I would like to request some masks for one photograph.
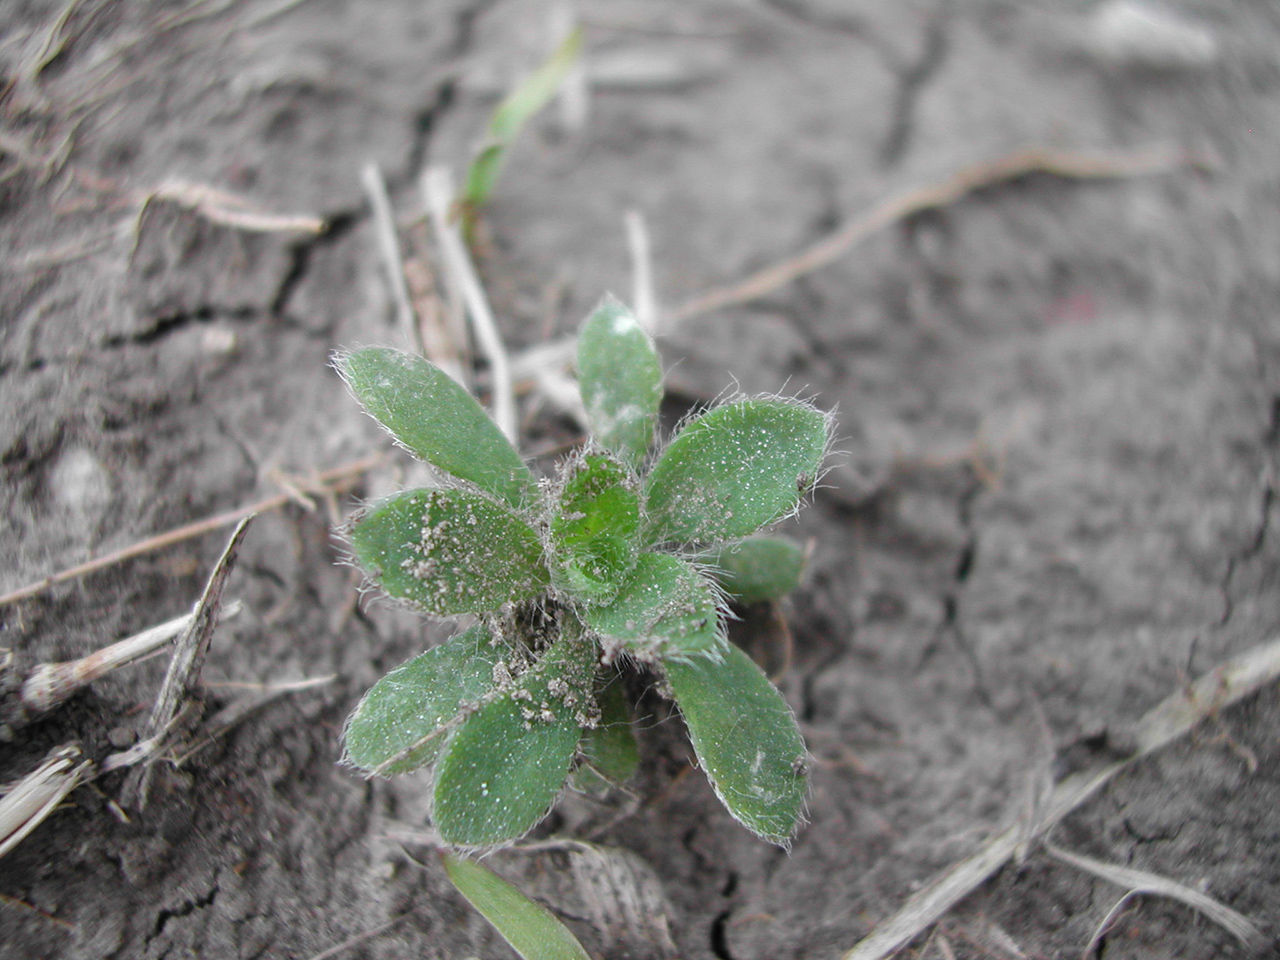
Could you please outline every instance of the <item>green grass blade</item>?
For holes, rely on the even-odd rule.
[[[827,446],[828,419],[819,411],[799,402],[760,399],[739,401],[715,408],[688,423],[668,445],[646,479],[648,542],[714,542],[746,536],[792,512],[814,482]]]
[[[758,535],[726,545],[707,558],[708,565],[725,591],[740,603],[751,603],[780,599],[798,587],[805,565],[805,551],[799,544],[787,537],[768,535]]]
[[[349,718],[345,732],[345,760],[373,774],[390,775],[407,772],[434,761],[450,731],[461,721],[460,713],[467,704],[478,703],[493,683],[493,670],[497,657],[488,629],[478,625],[451,638],[389,672],[367,692]]]
[[[585,623],[605,639],[621,645],[642,659],[652,660],[654,656],[679,657],[714,654],[727,645],[720,626],[715,592],[710,582],[686,561],[668,554],[644,553],[640,557],[630,579],[615,599],[608,605],[587,608],[580,613]]]
[[[456,888],[524,960],[591,960],[590,956],[566,926],[547,909],[528,898],[516,887],[479,863],[442,851],[441,855],[447,875]]]
[[[536,532],[517,516],[479,494],[461,490],[437,489],[402,492],[377,503],[355,520],[350,537],[355,558],[389,595],[407,600],[428,614],[439,616],[487,612],[507,603],[534,598],[546,588],[549,578],[542,560],[542,545]]]
[[[606,456],[592,455],[572,464],[560,494],[556,511],[551,523],[552,553],[557,559],[552,571],[553,583],[572,598],[587,603],[606,602],[615,596],[636,563],[639,553],[640,508],[636,481],[627,469]]]
[[[805,769],[806,750],[791,709],[757,665],[738,647],[731,645],[720,664],[704,658],[664,664],[674,698],[684,717],[695,752],[719,799],[735,819],[762,838],[786,847],[802,819],[807,780]]]
[[[595,440],[634,468],[645,458],[652,440],[662,394],[660,362],[652,341],[626,306],[613,297],[606,297],[584,323],[578,338],[577,359],[581,393],[591,433]]]
[[[470,482],[516,508],[531,501],[536,493],[536,480],[518,453],[472,395],[435,365],[422,358],[388,348],[369,348],[336,357],[337,368],[364,407],[404,446],[419,457],[451,475]]]
[[[494,189],[507,151],[527,122],[550,102],[581,53],[583,34],[581,28],[575,28],[543,64],[514,88],[499,105],[490,119],[487,139],[469,168],[460,201],[467,218],[473,217],[488,200]]]
[[[514,840],[526,834],[545,816],[564,785],[584,724],[592,710],[592,688],[597,656],[594,642],[567,635],[558,639],[537,665],[510,683],[510,687],[472,713],[452,736],[436,766],[433,819],[442,839],[451,845],[470,848],[490,846]]]

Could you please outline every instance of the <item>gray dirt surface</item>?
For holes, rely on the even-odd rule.
[[[806,585],[787,608],[796,650],[781,682],[814,754],[808,825],[788,853],[756,841],[727,816],[690,760],[677,717],[645,693],[644,770],[628,799],[567,798],[543,827],[630,850],[685,960],[838,957],[928,879],[1021,815],[1037,781],[1105,755],[1134,720],[1187,679],[1276,635],[1280,617],[1275,481],[1280,441],[1280,14],[1273,0],[1167,0],[1143,46],[1116,37],[1115,3],[991,0],[583,1],[592,95],[585,127],[570,131],[548,110],[518,141],[484,223],[482,272],[512,350],[570,332],[602,292],[631,293],[623,212],[641,210],[652,234],[657,293],[668,307],[796,252],[879,200],[1031,144],[1080,151],[1178,147],[1210,161],[1156,175],[1091,182],[1030,175],[881,230],[832,265],[759,300],[690,319],[661,338],[675,395],[704,400],[726,389],[799,392],[839,411],[840,459],[797,529],[816,543]],[[280,482],[389,448],[326,364],[336,347],[403,345],[359,172],[371,160],[386,174],[408,257],[424,256],[417,175],[426,162],[463,168],[499,95],[549,48],[548,4],[510,1],[11,2],[0,7],[0,446],[4,591],[169,528],[277,494]],[[162,767],[145,810],[118,810],[120,773],[81,790],[0,863],[0,956],[17,958],[496,957],[512,954],[452,889],[427,848],[389,836],[423,821],[420,782],[367,782],[338,764],[343,719],[371,681],[449,631],[356,595],[328,510],[353,506],[350,496],[268,512],[251,527],[228,591],[245,609],[216,633],[205,671],[208,715],[243,695],[239,686],[335,675],[330,684],[273,699],[178,768]],[[1053,839],[1065,848],[1181,880],[1280,934],[1280,698],[1269,688],[1125,773],[1063,823]],[[0,641],[25,663],[70,658],[189,610],[223,544],[226,530],[145,555],[0,609]],[[960,903],[906,957],[1077,957],[1123,891],[1033,852]],[[164,671],[163,657],[113,674],[0,748],[0,782],[16,779],[52,747],[76,739],[96,759],[138,735]],[[1140,897],[1097,948],[1105,958],[1245,957],[1225,933],[1180,903]],[[568,853],[493,858],[566,914],[599,956],[663,956],[655,928],[598,936],[574,894]],[[190,184],[227,191],[262,213],[326,217],[328,232],[245,231],[192,208]],[[408,463],[390,456],[354,492],[371,497],[402,482]],[[528,450],[565,435],[552,416],[530,412]]]

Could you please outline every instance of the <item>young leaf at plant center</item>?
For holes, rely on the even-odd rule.
[[[586,625],[607,640],[624,646],[639,659],[650,660],[656,655],[676,657],[716,654],[727,645],[720,627],[715,589],[708,580],[686,561],[668,554],[644,553],[640,557],[630,579],[609,605],[585,608],[581,614]]]
[[[433,820],[443,841],[461,847],[478,847],[503,843],[523,836],[545,816],[564,784],[584,726],[594,723],[598,715],[591,691],[598,654],[594,643],[567,629],[537,664],[513,681],[507,689],[472,713],[451,738],[436,765]]]
[[[806,789],[805,747],[789,706],[755,663],[740,648],[730,645],[721,663],[696,658],[684,662],[668,661],[664,668],[674,698],[683,714],[695,752],[719,799],[736,819],[763,839],[786,846],[801,820]]]
[[[481,495],[462,490],[436,489],[402,492],[376,504],[356,520],[350,534],[354,556],[389,595],[410,601],[429,614],[440,616],[491,611],[507,603],[534,598],[546,588],[550,579],[542,561],[542,545],[535,531],[515,515]]]
[[[553,554],[557,559],[552,568],[552,584],[576,600],[589,603],[604,602],[613,598],[635,564],[639,554],[640,509],[637,482],[627,469],[607,456],[591,455],[571,464],[550,525]]]
[[[468,234],[477,214],[494,190],[506,153],[525,124],[551,100],[580,54],[583,41],[582,28],[576,28],[565,38],[547,61],[511,91],[491,117],[487,140],[469,167],[459,202]]]
[[[564,924],[547,909],[526,897],[520,890],[481,864],[442,851],[441,855],[447,875],[459,892],[484,916],[515,951],[525,960],[591,960],[590,956]]]
[[[713,542],[744,537],[791,512],[816,478],[827,443],[827,419],[821,412],[802,403],[770,399],[746,399],[715,408],[690,421],[668,445],[646,478],[647,542]]]
[[[488,629],[476,625],[401,665],[379,680],[365,695],[348,720],[345,735],[346,757],[355,766],[377,775],[403,774],[433,761],[453,728],[462,720],[460,713],[468,704],[478,703],[493,684],[494,665],[499,658]]]
[[[577,360],[581,393],[591,433],[598,443],[635,469],[641,463],[651,444],[662,395],[660,363],[652,341],[626,306],[611,296],[605,298],[584,323],[579,334]]]
[[[439,368],[423,358],[388,348],[368,348],[337,357],[337,367],[352,390],[368,411],[406,448],[435,467],[473,484],[517,509],[536,497],[536,482],[525,462],[472,395]]]
[[[708,564],[724,590],[740,603],[751,603],[779,599],[798,587],[805,564],[805,553],[801,546],[786,536],[757,535],[724,546],[708,558]]]
[[[577,790],[599,794],[631,778],[639,764],[639,754],[632,719],[632,711],[624,692],[621,677],[614,673],[604,685],[597,684],[596,698],[600,711],[600,720],[594,728],[585,731],[578,749],[584,762],[574,770],[572,782]]]

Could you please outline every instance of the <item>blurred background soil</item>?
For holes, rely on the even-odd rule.
[[[632,273],[624,215],[637,210],[648,227],[674,413],[729,389],[799,392],[838,412],[841,456],[794,532],[815,542],[806,585],[785,610],[795,649],[784,663],[777,625],[756,611],[737,630],[778,673],[814,754],[809,824],[788,853],[758,842],[729,818],[691,762],[678,719],[648,696],[635,796],[566,800],[543,828],[630,850],[660,883],[679,957],[739,960],[838,956],[937,872],[1025,813],[1040,785],[1124,746],[1126,727],[1190,677],[1275,636],[1279,620],[1275,481],[1280,425],[1280,9],[1273,0],[1130,2],[974,0],[602,0],[573,7],[585,31],[586,115],[551,107],[519,138],[482,225],[480,268],[512,354],[568,334],[606,290],[630,297]],[[415,307],[423,314],[443,304],[417,178],[428,163],[463,171],[501,94],[547,56],[563,23],[544,2],[198,0],[179,3],[8,0],[0,10],[0,459],[4,496],[0,593],[183,524],[302,488],[251,526],[227,590],[244,608],[216,632],[204,673],[207,717],[272,684],[332,676],[324,685],[275,697],[175,768],[163,764],[144,811],[119,809],[122,773],[81,789],[0,863],[0,955],[18,958],[470,957],[512,955],[451,888],[428,850],[401,838],[423,820],[420,781],[368,782],[338,764],[342,720],[375,677],[449,632],[384,604],[360,603],[333,531],[342,513],[414,475],[326,365],[334,348],[411,342],[397,316],[361,170],[376,163],[389,188]],[[1280,700],[1273,685],[1126,772],[1060,825],[1053,839],[1070,850],[1171,877],[1248,915],[1274,938],[1280,918]],[[227,538],[223,528],[0,606],[0,642],[26,663],[73,658],[189,610]],[[1033,851],[951,910],[907,957],[1077,957],[1124,890]],[[680,316],[679,304],[799,253],[883,201],[1033,146],[1073,157],[1165,158],[1116,177],[1010,177],[926,212],[888,219],[828,265],[747,301]],[[72,739],[96,760],[136,740],[166,667],[164,657],[116,672],[0,748],[0,780],[13,781]],[[1230,936],[1178,902],[1140,897],[1096,949],[1104,957],[1244,957]],[[561,908],[601,956],[671,956],[658,940],[618,945],[576,913],[564,852],[491,859]],[[573,429],[534,394],[523,401],[526,453],[553,451]],[[389,452],[339,495],[305,495],[314,474]]]

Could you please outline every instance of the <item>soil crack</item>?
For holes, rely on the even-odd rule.
[[[1219,588],[1222,599],[1222,612],[1216,627],[1220,628],[1225,627],[1233,617],[1235,608],[1234,583],[1238,570],[1261,553],[1266,543],[1272,512],[1276,497],[1274,484],[1268,480],[1262,488],[1258,510],[1258,520],[1252,535],[1245,545],[1228,557],[1225,571]]]
[[[957,517],[965,538],[958,551],[952,578],[952,587],[941,596],[942,614],[933,638],[921,655],[921,665],[933,656],[947,636],[952,638],[957,649],[969,665],[974,679],[974,691],[980,702],[989,709],[994,709],[994,702],[989,691],[983,666],[962,625],[961,606],[961,594],[973,571],[979,548],[979,542],[973,515],[975,502],[984,488],[978,477],[971,477],[970,482],[960,494],[957,503]]]
[[[162,935],[170,920],[189,916],[195,912],[212,906],[219,891],[219,886],[215,878],[208,892],[200,896],[187,900],[175,907],[169,908],[162,908],[157,915],[151,934],[147,938],[148,945]]]
[[[890,125],[879,151],[879,161],[883,167],[892,167],[899,163],[909,148],[914,134],[916,105],[921,94],[945,62],[949,48],[950,5],[944,5],[939,13],[929,19],[925,27],[922,47],[916,58],[906,63],[898,56],[885,59],[898,81],[890,112]]]
[[[99,342],[101,346],[108,349],[116,349],[133,345],[151,345],[175,333],[192,326],[207,324],[220,319],[242,322],[252,321],[260,315],[253,307],[226,308],[209,305],[202,305],[195,308],[157,317],[144,329],[125,334],[110,335]]]
[[[919,51],[914,57],[904,53],[864,18],[849,13],[817,9],[801,0],[767,0],[765,5],[782,15],[824,32],[841,33],[855,38],[872,50],[896,81],[896,89],[892,98],[889,128],[878,151],[879,162],[885,167],[895,166],[905,156],[914,133],[915,106],[922,91],[937,74],[948,56],[952,3],[943,2],[939,10],[927,19]]]
[[[710,945],[713,955],[721,960],[735,960],[734,956],[729,950],[726,931],[733,910],[726,909],[718,914],[712,922],[710,937]]]
[[[363,210],[349,209],[337,211],[326,216],[326,229],[324,233],[306,239],[292,245],[289,251],[290,261],[267,305],[267,314],[273,318],[280,319],[285,317],[289,302],[297,290],[308,276],[315,251],[321,247],[336,243],[352,231],[363,216],[367,215]]]

